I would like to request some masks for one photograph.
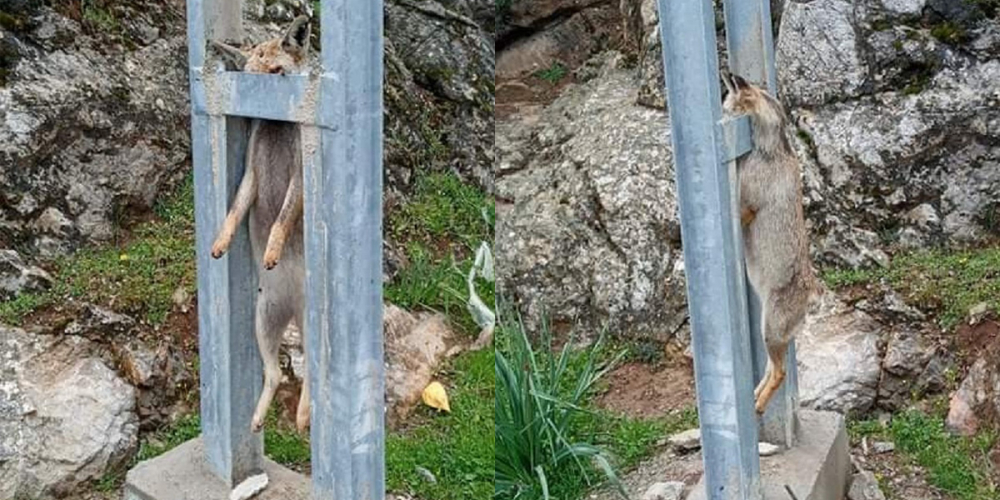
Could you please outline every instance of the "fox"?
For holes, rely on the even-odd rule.
[[[815,289],[804,211],[800,163],[786,137],[789,120],[783,106],[775,97],[741,77],[724,71],[722,76],[727,92],[722,107],[727,114],[749,116],[753,149],[737,160],[740,207],[740,220],[748,280],[759,296],[762,304],[761,329],[768,356],[768,363],[764,376],[754,391],[756,413],[763,414],[769,402],[786,377],[785,362],[788,345],[803,329],[810,301]]]
[[[303,181],[300,127],[295,123],[256,119],[251,122],[247,147],[245,171],[226,217],[211,249],[211,256],[217,260],[226,253],[239,226],[248,217],[249,235],[254,262],[261,264],[255,310],[255,335],[264,367],[263,387],[251,422],[252,432],[258,432],[262,429],[267,411],[278,388],[282,375],[279,360],[279,350],[283,332],[293,319],[306,338],[303,320],[305,313],[305,277],[303,215]],[[244,50],[216,41],[211,42],[228,70],[284,75],[301,72],[308,55],[311,26],[308,16],[298,16],[291,24],[282,37],[266,41]],[[296,427],[301,433],[309,426],[310,406],[308,363],[306,363],[296,415]]]

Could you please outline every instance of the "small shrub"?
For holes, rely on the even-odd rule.
[[[596,465],[606,478],[617,484],[617,477],[604,451],[591,443],[575,441],[579,415],[587,413],[583,406],[593,386],[609,370],[598,368],[596,354],[600,348],[600,340],[571,362],[570,349],[563,349],[559,355],[555,355],[547,328],[543,328],[542,341],[537,351],[532,347],[522,324],[504,327],[501,337],[507,341],[505,352],[497,352],[495,366],[497,382],[495,409],[495,499],[538,499],[563,498],[558,493],[558,483],[562,477],[583,477],[589,484],[592,467]]]
[[[549,68],[541,70],[535,73],[535,76],[552,84],[556,84],[566,76],[568,71],[566,67],[558,62],[554,62]]]

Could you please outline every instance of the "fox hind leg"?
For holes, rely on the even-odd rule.
[[[256,311],[256,324],[255,328],[258,346],[264,367],[264,382],[260,397],[257,404],[252,423],[253,432],[259,432],[263,427],[267,412],[280,383],[282,374],[279,359],[279,351],[283,330],[287,327],[292,315],[292,311],[273,296],[276,292],[271,288],[264,285],[258,295]]]
[[[782,345],[778,343],[768,345],[769,363],[769,373],[762,382],[759,394],[755,394],[755,409],[758,414],[763,414],[769,402],[786,377],[785,361],[787,349],[787,345]]]

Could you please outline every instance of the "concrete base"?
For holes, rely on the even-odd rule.
[[[837,413],[800,410],[797,443],[795,447],[773,456],[760,458],[763,500],[843,500],[846,496],[850,473],[849,445],[844,417]],[[689,496],[687,500],[706,500],[704,476]],[[786,485],[791,488],[794,498],[786,491]]]
[[[198,438],[187,442],[159,457],[139,464],[127,474],[124,500],[229,500],[230,490],[227,484],[211,473],[205,460],[202,441]],[[309,500],[311,486],[308,478],[265,459],[264,469],[269,479],[269,485],[259,495],[254,497],[255,500]]]

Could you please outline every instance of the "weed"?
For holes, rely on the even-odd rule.
[[[591,484],[592,464],[596,464],[607,479],[617,482],[617,478],[604,450],[590,443],[577,440],[580,430],[579,417],[587,412],[582,408],[592,388],[610,367],[598,368],[597,361],[600,341],[579,355],[571,356],[570,349],[563,349],[559,355],[554,353],[547,327],[542,327],[542,341],[536,351],[530,342],[522,324],[504,325],[505,352],[496,354],[496,377],[500,379],[496,397],[495,414],[496,431],[495,498],[505,499],[524,498],[571,498],[566,490],[579,490],[581,482]],[[570,359],[576,357],[578,369],[570,369]]]
[[[567,74],[568,70],[564,65],[558,62],[555,62],[548,68],[539,71],[535,73],[535,76],[552,84],[555,84],[562,80]]]
[[[142,441],[139,452],[136,458],[136,462],[148,460],[161,455],[187,441],[198,437],[201,431],[199,415],[188,415],[182,417],[170,425],[153,434]]]
[[[100,0],[82,0],[82,20],[88,25],[106,33],[114,33],[119,31],[120,27],[120,23],[111,10],[110,3]]]
[[[909,302],[925,310],[936,313],[942,327],[950,329],[965,317],[972,306],[986,301],[995,312],[1000,309],[1000,274],[996,271],[1000,266],[1000,248],[986,248],[959,251],[938,249],[921,251],[896,256],[887,268],[841,269],[827,269],[822,275],[827,284],[834,288],[866,284],[883,280],[889,284]]]
[[[495,353],[491,350],[483,350],[464,354],[455,359],[448,371],[451,380],[446,381],[452,413],[438,413],[421,406],[410,419],[411,428],[399,434],[392,434],[387,437],[386,461],[387,465],[387,480],[390,490],[411,492],[415,497],[438,500],[456,500],[489,498],[493,490],[494,472],[494,422],[489,410],[494,403],[495,375],[490,365],[494,363]],[[417,466],[429,471],[436,477],[437,483],[428,482],[418,471]]]
[[[968,34],[964,28],[950,21],[947,21],[934,26],[931,30],[931,35],[938,40],[944,43],[955,44],[959,44],[963,42],[968,38]]]
[[[309,442],[293,428],[279,422],[278,413],[272,406],[265,420],[265,429],[264,437],[265,455],[280,464],[287,466],[301,466],[309,463],[311,454]]]
[[[995,499],[997,492],[989,484],[987,455],[996,438],[988,433],[971,438],[962,438],[949,435],[945,429],[942,419],[916,411],[909,411],[895,417],[890,425],[889,432],[899,449],[913,457],[916,462],[927,469],[931,483],[963,500]]]
[[[176,192],[155,206],[156,220],[141,224],[134,229],[131,240],[120,245],[85,248],[73,255],[57,260],[55,264],[53,288],[47,292],[22,294],[12,300],[0,304],[0,320],[12,324],[20,324],[25,316],[43,307],[69,297],[110,307],[128,314],[138,315],[148,323],[156,325],[162,323],[173,306],[172,295],[180,286],[193,295],[196,277],[193,232],[194,219],[193,182],[190,176]]]

